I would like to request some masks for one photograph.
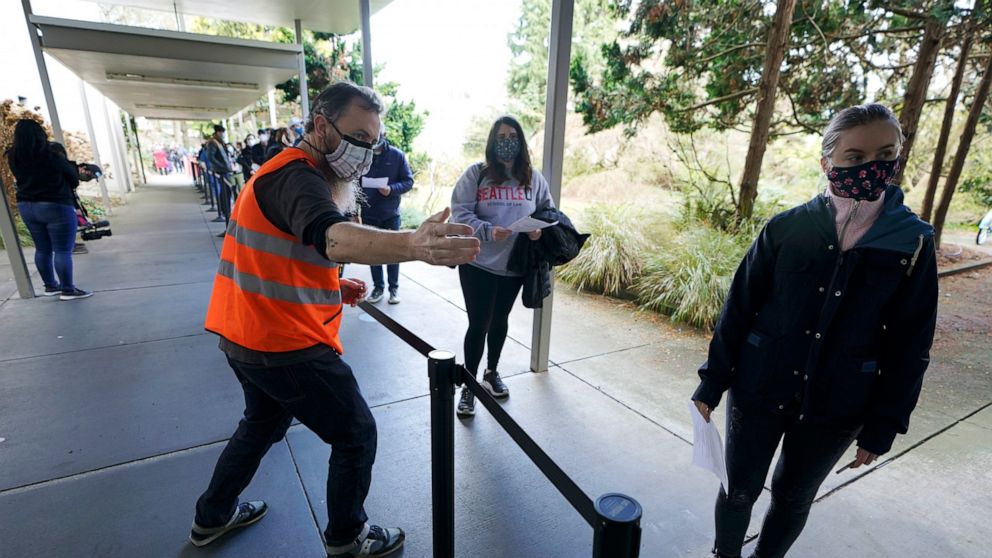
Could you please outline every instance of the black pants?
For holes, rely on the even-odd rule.
[[[469,325],[464,341],[465,365],[471,373],[476,374],[481,361],[484,348],[488,342],[487,369],[497,370],[500,355],[507,336],[508,328],[508,317],[522,286],[523,278],[500,276],[470,265],[461,265],[459,269],[460,280],[469,320]]]
[[[772,502],[763,523],[755,553],[758,558],[782,558],[803,530],[818,488],[854,440],[859,428],[818,425],[799,421],[796,415],[781,415],[737,405],[731,397],[728,403],[726,457],[729,485],[727,492],[721,487],[715,507],[716,533],[715,549],[720,557],[739,558],[750,519],[753,505],[760,494],[774,453],[781,439],[782,449],[772,480]]]
[[[331,352],[318,359],[290,366],[266,367],[227,359],[243,388],[246,408],[238,427],[219,458],[208,488],[199,499],[196,506],[196,523],[204,528],[224,525],[234,513],[240,494],[251,481],[263,457],[272,445],[282,439],[294,416],[331,446],[326,496],[329,521],[324,537],[329,545],[347,544],[360,534],[368,520],[363,506],[370,486],[377,441],[375,422],[349,366],[335,354]]]
[[[363,217],[363,221],[366,225],[380,229],[396,231],[400,229],[401,219],[400,215],[396,215],[382,220]],[[398,289],[399,271],[399,264],[387,264],[387,269],[388,287],[390,292],[396,292]],[[383,277],[383,271],[381,265],[370,266],[373,280],[373,286],[377,289],[385,289],[385,284]]]

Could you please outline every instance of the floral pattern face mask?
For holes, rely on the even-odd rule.
[[[851,167],[832,167],[826,173],[827,179],[835,194],[841,197],[864,201],[876,201],[884,192],[889,182],[898,172],[899,164],[898,160],[878,160]]]

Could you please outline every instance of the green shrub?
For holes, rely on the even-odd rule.
[[[722,232],[708,227],[698,226],[685,230],[673,244],[650,256],[642,274],[633,289],[641,306],[670,316],[673,321],[712,330],[718,318],[735,271],[751,239],[751,229],[735,234]]]
[[[655,225],[640,211],[628,206],[595,205],[585,211],[581,220],[580,231],[592,234],[578,257],[558,270],[557,277],[578,289],[591,291],[609,295],[616,295],[633,285],[642,270],[649,245],[647,237]]]
[[[421,209],[414,205],[403,204],[401,207],[401,229],[417,229],[429,216]]]
[[[15,220],[16,230],[22,247],[34,247],[33,241],[27,228],[21,219],[19,215],[15,215]],[[0,249],[6,249],[2,238],[0,238]]]

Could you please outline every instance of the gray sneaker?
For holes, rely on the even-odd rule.
[[[474,403],[475,399],[474,394],[467,388],[463,387],[458,405],[455,413],[459,416],[464,417],[474,416],[475,412],[475,407]]]
[[[498,372],[487,369],[483,376],[482,387],[488,391],[494,398],[504,398],[509,396],[509,392],[508,388],[502,380]]]
[[[401,300],[396,290],[391,290],[389,296],[388,303],[392,305],[400,304]]]
[[[382,288],[377,287],[373,289],[372,293],[368,296],[366,300],[371,303],[375,304],[381,301],[383,297],[384,292]]]
[[[243,502],[238,505],[231,519],[224,526],[209,528],[200,526],[194,521],[189,539],[192,544],[198,547],[207,545],[232,530],[250,525],[262,519],[267,514],[267,504],[263,501],[253,501],[249,502]]]
[[[377,558],[387,556],[400,549],[405,541],[405,534],[401,528],[384,528],[374,525],[366,527],[363,533],[352,542],[345,545],[325,546],[328,558],[347,558],[358,557]]]

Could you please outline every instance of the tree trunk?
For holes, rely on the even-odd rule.
[[[917,127],[926,99],[929,85],[934,69],[945,29],[945,24],[933,17],[928,17],[925,21],[924,32],[919,51],[917,60],[903,99],[900,120],[905,139],[900,156],[901,164],[898,172],[894,180],[896,184],[901,184],[910,152],[914,143]]]
[[[984,74],[974,99],[950,169],[941,196],[933,223],[935,228],[937,246],[939,247],[943,228],[948,210],[959,180],[980,118],[992,84],[992,54],[987,59],[984,69]]]
[[[739,218],[746,219],[751,217],[757,194],[757,184],[761,169],[763,157],[768,143],[771,120],[774,112],[776,93],[780,76],[782,63],[789,39],[792,19],[795,7],[795,0],[778,0],[775,17],[769,35],[763,70],[757,97],[757,107],[749,143],[749,147],[741,180],[738,213]]]

